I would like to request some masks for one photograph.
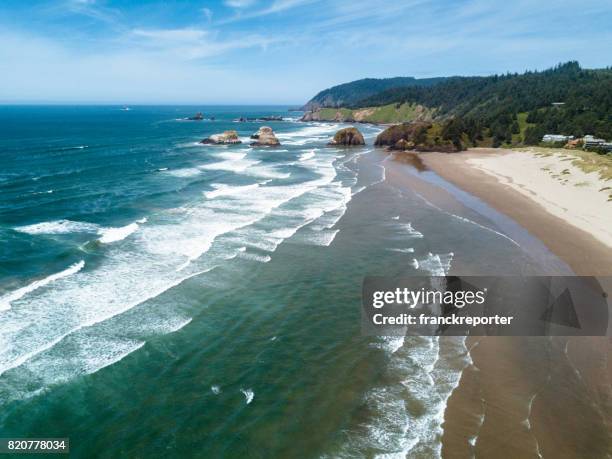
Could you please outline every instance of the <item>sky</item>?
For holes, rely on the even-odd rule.
[[[1,0],[0,5],[0,103],[227,104],[302,104],[321,90],[334,85],[366,77],[477,75],[544,69],[569,60],[578,60],[583,67],[594,68],[612,66],[612,0],[276,0],[162,1],[74,0],[43,1]]]

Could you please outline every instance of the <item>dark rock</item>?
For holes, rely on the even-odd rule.
[[[457,146],[451,140],[443,138],[442,132],[442,128],[440,124],[423,121],[416,121],[412,122],[391,126],[378,135],[375,141],[375,146],[385,146],[392,150],[436,151],[445,152],[455,152],[461,150],[461,145]]]
[[[282,116],[266,116],[264,117],[258,118],[255,120],[260,121],[281,121],[283,120]]]
[[[353,127],[349,127],[340,130],[335,134],[333,138],[328,145],[354,146],[361,145],[365,145],[365,141],[363,136],[357,128]]]
[[[262,126],[258,131],[251,136],[252,139],[256,139],[256,142],[251,143],[251,146],[279,146],[280,144],[273,131],[272,128],[266,126]]]
[[[188,120],[193,120],[200,121],[204,119],[203,113],[202,112],[198,112],[193,116],[188,118]]]
[[[216,134],[212,135],[208,138],[201,141],[200,144],[238,144],[242,143],[238,137],[236,130],[230,130],[220,134]]]

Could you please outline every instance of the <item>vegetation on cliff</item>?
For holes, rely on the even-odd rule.
[[[540,142],[543,134],[550,133],[580,136],[591,134],[612,140],[612,68],[589,70],[580,68],[578,62],[569,62],[542,72],[527,72],[523,74],[496,75],[488,77],[452,77],[432,87],[410,87],[389,89],[357,102],[355,106],[382,106],[392,103],[411,103],[437,109],[437,116],[442,118],[455,117],[462,118],[471,129],[468,133],[472,138],[491,138],[494,146],[504,143],[518,143],[534,144]],[[526,113],[525,122],[531,124],[522,132],[518,117]],[[519,139],[515,134],[522,134]]]
[[[388,123],[397,123],[416,120],[430,120],[435,116],[435,111],[418,104],[390,104],[385,106],[373,107],[368,107],[356,109],[342,108],[322,108],[305,114],[302,120],[307,121],[324,121],[347,122]]]
[[[416,79],[412,77],[396,77],[380,79],[367,78],[335,86],[324,90],[320,92],[304,105],[303,110],[308,111],[329,107],[336,108],[351,105],[362,99],[392,88],[418,86],[428,86],[436,84],[445,79],[443,78],[438,78]]]
[[[418,121],[391,126],[379,134],[375,141],[375,146],[385,146],[395,150],[437,151],[454,152],[464,149],[464,143],[463,134],[454,120],[450,120],[443,123],[435,123],[423,121]]]
[[[396,86],[379,91],[351,103],[345,103],[342,108],[323,108],[314,113],[320,120],[339,121],[344,120],[389,123],[419,120],[442,122],[454,120],[449,128],[460,131],[464,144],[483,146],[519,145],[524,144],[531,145],[540,143],[544,133],[580,136],[591,134],[612,141],[612,68],[590,70],[581,68],[577,62],[566,62],[546,71],[478,77],[451,77],[437,80],[427,85],[414,85]],[[421,112],[415,116],[417,106]]]

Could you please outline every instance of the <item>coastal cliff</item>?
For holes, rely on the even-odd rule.
[[[375,80],[359,80],[322,91],[305,105],[304,121],[361,122],[386,124],[419,121],[443,123],[454,119],[453,129],[461,131],[464,144],[477,147],[508,147],[528,145],[556,146],[546,138],[578,139],[599,138],[604,143],[612,141],[612,111],[610,101],[612,90],[612,68],[584,69],[574,60],[543,71],[485,76],[459,76],[440,79],[431,84],[414,84],[411,80],[401,84],[402,79],[384,90]],[[347,92],[351,87],[356,91],[348,98]],[[605,154],[608,147],[599,149]]]
[[[384,146],[394,150],[436,151],[443,152],[454,152],[462,150],[464,147],[460,138],[453,138],[451,137],[446,125],[435,123],[420,121],[400,124],[389,127],[378,135],[375,141],[375,146]]]
[[[435,114],[435,111],[418,104],[391,104],[383,106],[353,109],[349,108],[318,108],[312,111],[306,112],[301,119],[301,121],[318,121],[341,122],[358,122],[379,124],[386,123],[396,123],[419,120],[420,121],[432,120]]]

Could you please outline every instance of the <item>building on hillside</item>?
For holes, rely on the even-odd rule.
[[[586,148],[590,147],[591,148],[597,147],[604,143],[605,143],[605,139],[597,138],[592,135],[585,135],[583,139],[584,143],[584,147]]]
[[[574,137],[575,136],[571,136],[552,134],[547,134],[543,136],[542,141],[545,142],[566,142],[573,139]]]
[[[583,139],[583,144],[585,149],[602,149],[608,151],[612,151],[612,142],[606,142],[606,139],[597,138],[592,135],[585,135]]]
[[[565,104],[565,102],[553,102],[551,105],[556,108],[560,108],[564,106]]]

